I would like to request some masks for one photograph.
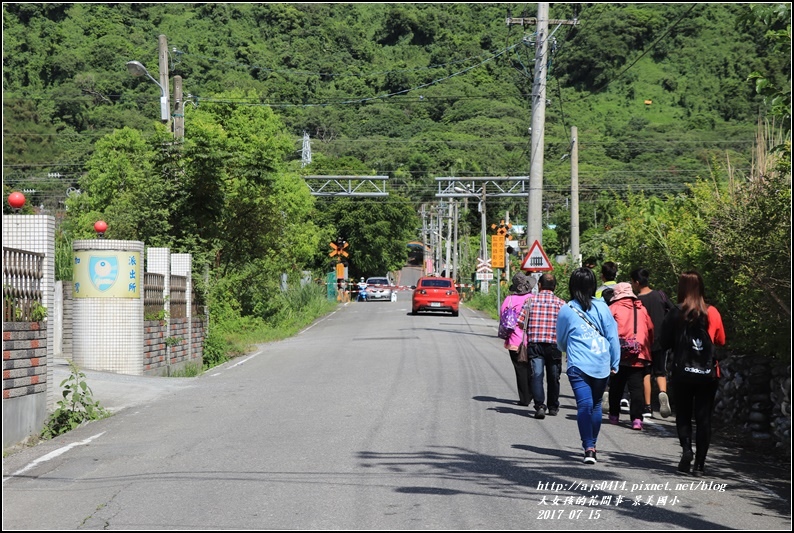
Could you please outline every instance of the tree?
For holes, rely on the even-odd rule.
[[[171,243],[168,199],[173,185],[164,177],[154,163],[158,150],[164,150],[170,135],[160,126],[150,139],[144,139],[142,132],[128,128],[118,130],[97,142],[95,151],[87,165],[88,172],[79,182],[82,193],[66,200],[69,214],[65,224],[75,239],[94,237],[93,224],[100,219],[108,223],[107,237],[116,239],[142,241],[151,246],[167,246]]]

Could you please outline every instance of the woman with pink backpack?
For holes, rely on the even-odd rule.
[[[634,295],[630,283],[616,283],[609,305],[610,310],[617,323],[619,340],[621,345],[621,357],[619,371],[610,377],[609,412],[609,420],[611,424],[618,424],[620,412],[620,401],[627,385],[629,390],[630,402],[629,412],[633,430],[642,430],[642,416],[644,404],[644,377],[652,362],[651,352],[654,336],[653,322],[641,301]]]
[[[530,370],[528,362],[518,362],[518,354],[521,344],[526,342],[525,331],[519,328],[514,328],[506,333],[504,347],[508,350],[515,372],[519,399],[517,403],[521,406],[529,406],[533,399],[530,386]],[[536,279],[520,271],[512,277],[512,283],[508,290],[512,293],[506,297],[500,308],[500,316],[514,315],[516,320],[522,309],[529,299],[533,297],[532,291],[536,283]]]

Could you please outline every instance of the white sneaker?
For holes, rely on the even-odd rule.
[[[665,418],[669,417],[672,413],[669,401],[669,398],[666,392],[663,391],[659,393],[660,411],[660,415]]]
[[[624,398],[620,400],[620,408],[621,412],[625,413],[629,413],[630,409],[630,405],[628,400]]]

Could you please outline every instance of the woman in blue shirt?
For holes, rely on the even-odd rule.
[[[616,323],[606,303],[595,298],[596,282],[593,272],[588,268],[578,268],[572,273],[569,283],[569,289],[572,300],[560,309],[557,321],[556,332],[558,348],[567,354],[567,374],[577,402],[577,421],[584,452],[584,463],[589,464],[597,463],[596,444],[602,421],[602,399],[610,374],[618,372],[620,360],[620,347]]]

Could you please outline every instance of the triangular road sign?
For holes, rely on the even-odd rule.
[[[528,253],[522,262],[521,269],[532,272],[543,271],[551,271],[553,268],[539,241],[537,239],[530,248]]]

